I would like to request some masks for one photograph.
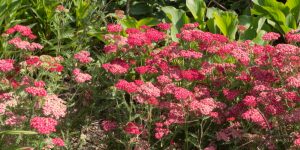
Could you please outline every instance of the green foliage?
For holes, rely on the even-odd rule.
[[[179,33],[181,27],[182,29],[183,25],[190,22],[188,16],[187,18],[186,12],[180,9],[176,9],[176,8],[169,6],[165,6],[167,7],[163,7],[162,9],[166,15],[169,22],[170,21],[172,24],[171,32],[172,40],[177,41],[176,34]]]
[[[0,135],[3,134],[11,135],[22,134],[27,135],[38,134],[38,133],[34,131],[30,131],[18,130],[5,130],[7,131],[2,131],[1,130]]]
[[[247,29],[247,30],[240,34],[239,39],[243,41],[248,40],[253,40],[254,42],[262,45],[265,44],[265,41],[261,40],[263,34],[264,34],[269,30],[270,30],[266,24],[266,18],[264,17],[253,17],[246,15],[242,15],[240,16],[239,17],[240,26],[241,25],[245,26]]]
[[[150,26],[154,26],[158,24],[159,22],[159,20],[155,18],[150,17],[141,19],[142,20],[136,20],[135,18],[128,16],[125,17],[120,20],[121,25],[126,29],[129,28],[138,28],[144,25]]]
[[[296,0],[289,0],[284,4],[275,0],[253,0],[253,7],[251,10],[251,14],[254,15],[262,16],[267,18],[270,23],[269,24],[274,28],[283,34],[286,33],[292,29],[296,29],[298,26],[300,19],[299,21],[300,5],[300,1]]]
[[[201,28],[205,28],[205,22],[204,24],[206,9],[206,5],[204,1],[205,0],[196,0],[198,1],[191,0],[187,0],[186,3],[186,5],[191,12],[194,18],[197,22],[199,22]]]
[[[224,11],[220,11],[218,12],[214,12],[213,14],[214,18],[214,22],[215,22],[217,26],[220,30],[225,36],[230,37],[228,38],[234,41],[237,30],[238,20],[237,16],[238,17],[236,13],[228,11],[222,12]]]
[[[21,14],[25,12],[23,11],[28,8],[28,5],[22,5],[22,1],[18,0],[1,0],[0,3],[0,31],[3,31],[7,29],[13,25],[19,23],[26,21],[26,19],[20,18]]]

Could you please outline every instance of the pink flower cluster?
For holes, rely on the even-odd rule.
[[[300,42],[300,34],[296,32],[298,31],[297,30],[293,30],[289,32],[285,35],[285,37],[289,43],[296,42]]]
[[[295,75],[297,76],[292,76],[287,78],[286,81],[288,86],[298,88],[300,87],[300,74]]]
[[[113,130],[117,128],[117,123],[113,121],[107,120],[103,120],[105,121],[102,121],[101,125],[104,131],[108,132]]]
[[[171,24],[167,23],[160,23],[156,26],[160,29],[166,31],[170,29],[171,28]]]
[[[89,58],[90,54],[88,51],[81,51],[79,52],[75,54],[74,53],[74,58],[79,61],[79,62],[84,64],[89,63],[93,60],[90,56]]]
[[[44,101],[45,100],[42,107],[43,114],[46,116],[51,116],[57,119],[58,119],[65,116],[66,115],[67,107],[64,101],[56,96],[57,95],[48,95],[44,97]]]
[[[27,118],[27,117],[23,115],[24,116],[17,115],[11,112],[7,112],[5,115],[8,117],[5,121],[4,124],[10,126],[18,125],[23,123]]]
[[[0,71],[6,73],[4,72],[8,72],[14,69],[14,60],[10,59],[0,59]]]
[[[20,37],[16,37],[12,39],[7,42],[12,45],[13,45],[17,48],[24,50],[34,51],[37,50],[43,49],[43,46],[41,44],[33,42],[31,43],[27,41],[23,41]]]
[[[133,82],[128,82],[125,80],[122,79],[118,81],[119,82],[115,84],[115,86],[117,89],[126,91],[128,93],[133,93],[137,92],[138,86]]]
[[[75,68],[73,71],[73,75],[75,76],[75,81],[78,83],[83,83],[91,80],[92,78],[92,76],[86,73],[82,73],[80,69],[79,68]]]
[[[151,97],[159,97],[160,95],[160,90],[156,87],[150,82],[147,82],[139,86],[138,91],[140,93],[146,96]]]
[[[124,60],[118,59],[114,59],[116,60],[113,60],[109,63],[103,64],[102,67],[107,71],[112,73],[113,74],[123,74],[127,72],[129,68],[129,66]]]
[[[262,38],[263,40],[268,41],[277,40],[280,36],[280,34],[273,32],[269,32],[265,34],[262,36]]]
[[[122,30],[122,26],[119,24],[108,24],[107,27],[107,31],[110,32],[121,32]]]
[[[242,114],[242,118],[249,121],[253,122],[260,126],[264,128],[267,128],[268,127],[268,123],[260,112],[260,111],[254,108],[252,108],[248,110]]]
[[[34,86],[37,87],[44,87],[46,85],[44,81],[34,81]]]
[[[25,91],[33,96],[38,96],[42,97],[47,95],[47,90],[46,92],[45,88],[41,87],[37,87],[31,86],[30,87],[26,87],[25,90]]]
[[[65,145],[64,141],[60,138],[53,138],[52,141],[53,144],[60,147],[66,146]]]
[[[38,133],[43,134],[49,134],[53,132],[56,132],[56,127],[58,123],[55,119],[43,117],[35,117],[30,120],[30,126],[36,130],[37,130]]]
[[[189,104],[190,109],[192,110],[190,111],[194,111],[200,114],[207,115],[211,114],[215,108],[218,108],[218,104],[217,103],[214,99],[210,98],[206,98],[201,100],[200,101],[194,100]]]
[[[145,32],[143,32],[139,30],[133,29],[128,29],[127,28],[126,33],[129,34],[127,39],[128,45],[133,47],[136,46],[140,46],[138,47],[149,45],[151,45],[152,42],[157,42],[162,41],[165,37],[165,33],[164,33],[152,28],[147,28]]]
[[[118,48],[118,46],[114,44],[109,44],[111,45],[106,45],[103,49],[105,53],[113,53],[117,52]]]
[[[168,128],[164,127],[164,124],[159,122],[155,123],[155,130],[154,128],[155,132],[155,137],[156,139],[160,139],[165,136],[169,134],[169,132],[170,132]]]
[[[128,122],[126,126],[124,128],[125,133],[130,134],[136,135],[140,135],[141,134],[143,129],[141,128],[144,128],[140,125],[133,122]]]
[[[13,107],[17,105],[18,104],[17,101],[16,97],[12,94],[14,93],[9,92],[11,93],[1,93],[0,96],[0,114],[4,114],[7,110],[9,107]]]
[[[22,36],[27,37],[30,39],[35,39],[36,37],[37,36],[33,34],[30,27],[21,25],[16,25],[13,27],[9,28],[6,32],[6,34],[12,34],[16,32],[19,32]]]

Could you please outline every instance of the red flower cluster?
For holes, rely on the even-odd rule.
[[[13,27],[9,28],[6,32],[6,34],[12,34],[16,32],[19,32],[22,36],[27,37],[30,39],[35,39],[36,37],[37,36],[33,34],[30,27],[21,25],[16,25]]]
[[[128,124],[124,127],[124,131],[128,134],[131,134],[138,135],[142,133],[142,129],[143,127],[142,126],[132,122],[131,122],[127,123]]]

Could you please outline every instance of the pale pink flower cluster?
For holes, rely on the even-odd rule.
[[[86,51],[82,50],[84,51],[77,52],[79,53],[74,54],[74,58],[80,62],[81,63],[85,64],[89,63],[93,60],[90,56],[90,52]]]
[[[27,119],[26,116],[22,115],[22,116],[14,114],[15,113],[9,112],[5,114],[7,115],[5,116],[9,116],[8,117],[5,121],[4,124],[10,126],[18,125],[22,123]]]
[[[140,92],[140,93],[149,97],[159,97],[160,95],[160,90],[156,87],[150,82],[146,82],[146,83],[142,85],[138,88],[138,92]]]
[[[1,94],[0,95],[0,114],[4,114],[5,113],[7,108],[9,107],[13,107],[17,105],[17,102],[16,97],[13,96],[13,93],[3,93]]]
[[[189,106],[191,110],[204,115],[209,115],[214,109],[218,107],[217,103],[216,102],[213,98],[206,98],[199,101],[197,100],[193,100],[189,105]]]
[[[16,37],[12,39],[7,42],[12,45],[13,45],[17,48],[25,50],[33,51],[43,49],[43,46],[41,44],[33,42],[31,43],[27,41],[23,41],[20,37]]]
[[[13,63],[14,65],[14,60],[10,59],[0,59],[0,72],[8,72],[14,69]]]
[[[42,108],[43,112],[43,114],[47,116],[51,116],[57,119],[58,119],[65,116],[66,115],[67,107],[64,100],[60,99],[60,98],[53,94],[54,95],[48,95],[43,99],[45,100]]]
[[[73,74],[75,77],[75,81],[78,83],[83,83],[87,81],[90,81],[92,78],[92,76],[86,73],[82,73],[80,69],[78,68],[77,68],[73,70]]]
[[[177,100],[187,100],[192,99],[194,95],[193,94],[192,92],[184,88],[180,87],[175,87],[172,92],[173,92],[174,95]]]
[[[169,77],[164,75],[161,75],[157,77],[158,83],[163,84],[167,84],[172,82],[172,81]]]
[[[102,67],[107,71],[111,72],[113,74],[123,74],[127,72],[129,68],[129,65],[124,61],[120,59],[115,59],[117,60],[114,60],[109,63],[103,64]]]

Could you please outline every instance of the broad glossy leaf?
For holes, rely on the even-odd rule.
[[[258,34],[262,29],[262,28],[265,24],[266,18],[264,17],[260,17],[244,16],[240,16],[240,20],[241,24],[245,25],[247,24],[249,25],[247,30],[245,31],[244,32],[239,38],[241,40],[249,40],[256,39],[258,35]],[[249,23],[250,20],[250,25]],[[241,21],[242,19],[242,23]]]
[[[257,37],[252,40],[254,42],[261,45],[265,45],[266,43],[266,41],[262,40],[262,36],[266,33],[268,33],[266,31],[262,30],[261,30],[257,33]]]
[[[292,13],[289,13],[286,17],[286,24],[289,28],[296,29],[297,27],[297,25],[295,17]]]
[[[227,12],[215,13],[213,14],[215,19],[215,22],[218,27],[220,30],[225,36],[230,37],[228,38],[234,41],[237,30],[238,21],[237,14],[233,12],[229,11],[225,11]]]
[[[215,22],[214,19],[211,19],[207,20],[206,24],[208,28],[209,31],[213,33],[219,33],[219,31]]]
[[[283,4],[284,3],[278,2],[275,0],[252,0],[253,3],[258,6],[263,7],[270,7],[274,9],[275,10],[279,10],[286,14],[290,11],[289,10],[288,7]]]
[[[219,9],[214,7],[209,7],[211,8],[207,8],[206,16],[209,20],[210,19],[214,18],[213,14],[215,13],[219,13],[220,10]]]
[[[242,25],[246,26],[248,28],[251,24],[252,20],[252,16],[246,15],[241,15],[237,18],[239,19],[239,24]]]
[[[176,38],[176,34],[179,33],[180,29],[184,26],[183,25],[189,22],[189,19],[186,14],[183,10],[177,9],[171,6],[167,6],[162,8],[163,11],[166,15],[168,20],[169,19],[172,23],[171,32],[172,40],[177,41],[179,40]]]
[[[296,22],[300,22],[300,1],[298,0],[286,0],[288,1],[284,4],[288,7],[289,7],[290,10],[294,17],[296,21]]]
[[[136,26],[139,27],[143,25],[152,26],[154,26],[158,24],[159,22],[159,20],[155,18],[149,17],[148,18],[144,18],[138,21]]]
[[[205,18],[203,17],[205,17],[206,5],[204,0],[186,0],[186,5],[191,12],[196,21],[197,21],[202,24]]]
[[[120,19],[120,22],[123,27],[123,28],[127,29],[125,28],[136,28],[137,26],[137,20],[135,18],[128,16],[124,17],[121,21]]]
[[[276,23],[277,24],[271,24],[272,26],[278,30],[283,34],[289,31],[293,28],[296,28],[296,22],[298,18],[299,20],[299,12],[300,8],[299,4],[300,2],[297,0],[288,0],[286,4],[284,4],[275,0],[253,0],[254,5],[252,9],[251,8],[251,13],[255,15],[264,16]],[[291,11],[293,15],[289,15]]]

